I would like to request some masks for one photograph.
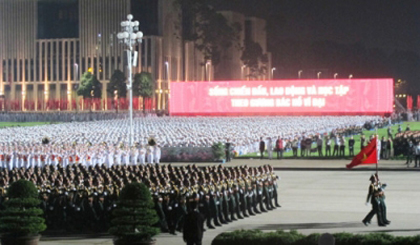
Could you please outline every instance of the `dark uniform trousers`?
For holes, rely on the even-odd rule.
[[[377,217],[378,224],[384,224],[384,220],[382,215],[383,213],[383,212],[380,208],[380,202],[379,197],[374,198],[373,196],[371,201],[372,207],[372,209],[368,214],[363,220],[365,222],[370,222],[374,215],[375,215],[376,213]]]
[[[230,196],[229,198],[228,194],[226,190],[222,195],[223,195],[223,199],[222,203],[223,209],[224,220],[227,222],[229,222],[231,221],[230,218],[229,206],[230,200]]]
[[[247,210],[247,198],[246,196],[247,194],[244,189],[241,189],[240,192],[240,198],[241,206],[240,208],[242,213],[244,217],[248,217]]]
[[[326,151],[325,155],[327,156],[331,156],[331,145],[326,145]]]
[[[234,191],[236,192],[234,196],[235,202],[236,203],[235,207],[237,218],[242,219],[243,219],[243,217],[241,213],[241,201],[240,201],[241,199],[239,191]]]
[[[210,210],[211,216],[215,225],[218,226],[220,226],[220,224],[218,216],[219,216],[218,213],[219,212],[217,202],[217,198],[216,194],[213,194],[210,200]]]

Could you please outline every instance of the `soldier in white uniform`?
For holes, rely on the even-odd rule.
[[[161,150],[159,145],[156,145],[154,148],[154,162],[157,164],[161,163],[160,162],[161,154]]]
[[[139,157],[139,150],[136,146],[133,150],[132,164],[135,165],[137,165]]]
[[[147,151],[143,145],[140,146],[139,162],[141,164],[145,164],[146,162],[146,153]]]
[[[152,146],[147,146],[147,163],[152,164],[154,159],[153,160],[154,147]]]

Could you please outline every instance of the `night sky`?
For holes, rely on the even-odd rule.
[[[411,50],[420,53],[420,1],[398,1],[384,0],[380,1],[374,0],[357,1],[351,0],[319,1],[315,0],[309,1],[290,0],[288,1],[267,1],[267,6],[271,5],[270,8],[275,10],[270,14],[275,15],[271,20],[279,19],[278,34],[278,38],[288,38],[302,40],[329,40],[344,43],[360,43],[370,48],[380,48],[389,51],[393,49]]]
[[[219,9],[238,11],[251,16],[256,16],[267,20],[268,47],[273,56],[273,66],[277,66],[277,78],[295,78],[298,70],[305,69],[313,72],[305,78],[312,78],[318,69],[326,69],[329,78],[336,72],[343,76],[353,73],[355,78],[366,77],[389,77],[406,80],[408,84],[404,91],[414,91],[420,93],[420,1],[416,0],[229,0],[213,0],[219,2],[215,5]]]
[[[267,19],[275,28],[270,36],[274,38],[304,40],[327,40],[345,43],[354,43],[358,42],[369,47],[388,49],[399,49],[415,51],[420,54],[420,1],[405,0],[285,0],[233,0],[229,1],[220,1],[219,6],[223,8],[242,11],[250,15],[255,15]]]

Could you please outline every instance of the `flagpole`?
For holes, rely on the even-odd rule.
[[[376,175],[379,179],[378,172],[378,164],[379,160],[378,153],[378,139],[379,141],[378,136],[378,128],[376,125],[376,133],[375,137],[376,143],[376,155],[377,153],[376,160],[377,158],[376,165]]]

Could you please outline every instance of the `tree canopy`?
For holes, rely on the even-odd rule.
[[[31,182],[26,180],[20,179],[20,180],[13,182],[8,189],[7,196],[10,199],[4,202],[5,209],[0,211],[0,231],[3,235],[15,237],[31,235],[35,235],[45,230],[46,228],[45,221],[42,216],[43,212],[39,207],[40,201],[38,196],[39,194],[35,185]]]
[[[87,98],[101,98],[102,92],[102,86],[98,79],[97,80],[96,76],[89,72],[86,72],[82,75],[80,85],[77,91],[77,95],[82,96],[86,99]]]
[[[226,50],[234,45],[239,48],[239,34],[241,30],[241,26],[238,22],[231,23],[220,13],[216,9],[211,6],[211,0],[176,0],[175,3],[181,8],[182,16],[180,19],[182,23],[183,31],[182,38],[187,41],[194,41],[196,49],[203,53],[205,61],[210,59],[213,65],[217,65],[223,57],[223,54]]]
[[[249,68],[250,72],[249,72],[248,76],[252,78],[256,78],[266,73],[268,60],[267,54],[263,53],[263,50],[259,43],[249,40],[245,42],[245,46],[242,53],[241,59],[245,65]]]
[[[124,186],[119,197],[117,207],[113,212],[112,226],[109,231],[112,235],[125,244],[137,243],[140,241],[151,241],[152,237],[159,233],[159,228],[153,226],[159,221],[156,211],[154,209],[154,203],[148,187],[143,183],[132,182]]]
[[[117,91],[119,97],[125,98],[127,94],[126,78],[124,74],[121,70],[115,70],[111,77],[110,82],[108,85],[107,90],[108,94],[111,96],[115,95],[114,94],[114,91]]]
[[[135,74],[133,84],[133,95],[136,96],[140,96],[144,98],[148,98],[153,96],[154,92],[154,87],[155,81],[151,73],[147,72],[143,72]]]

